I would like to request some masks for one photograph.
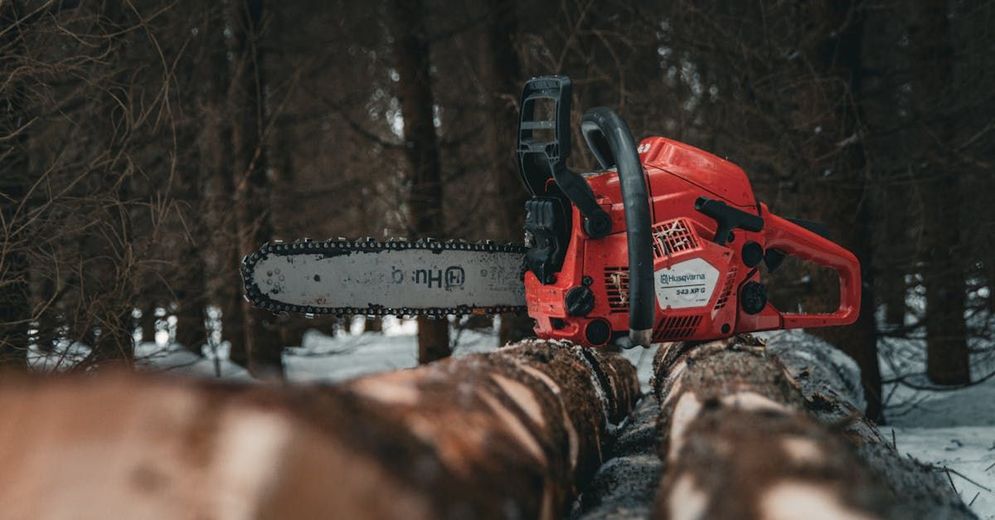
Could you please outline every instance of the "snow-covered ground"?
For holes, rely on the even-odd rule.
[[[962,497],[982,520],[995,520],[995,377],[976,385],[957,390],[913,390],[903,387],[896,388],[891,401],[896,405],[887,408],[889,424],[880,428],[886,436],[894,432],[895,443],[900,451],[939,467],[949,468],[950,479]]]

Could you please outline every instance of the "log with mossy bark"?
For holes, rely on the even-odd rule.
[[[639,396],[635,369],[621,356],[554,342],[526,341],[492,353],[447,360],[422,367],[366,377],[333,386],[286,386],[219,383],[127,374],[8,380],[0,386],[0,498],[4,516],[23,518],[562,518],[578,491],[601,463],[603,445],[611,436],[612,425],[624,419]]]
[[[676,343],[660,348],[654,363],[654,390],[661,407],[658,425],[664,470],[656,496],[654,517],[674,519],[723,518],[975,518],[936,470],[900,456],[862,413],[830,390],[809,382],[809,369],[789,370],[760,340],[744,336],[705,344]]]

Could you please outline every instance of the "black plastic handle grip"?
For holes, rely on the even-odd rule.
[[[518,152],[522,177],[527,187],[533,195],[542,196],[545,192],[545,183],[555,169],[566,168],[566,161],[571,152],[571,141],[569,129],[572,93],[572,82],[567,76],[542,76],[532,78],[524,85],[521,98],[518,134]],[[537,107],[542,102],[552,103],[552,114],[537,114]],[[545,119],[550,116],[554,119]]]
[[[566,163],[571,151],[570,128],[570,118],[572,83],[567,76],[541,76],[530,79],[523,88],[518,133],[518,147],[517,151],[521,176],[526,186],[534,196],[547,195],[548,179],[553,178],[557,189],[576,206],[584,217],[584,230],[592,238],[603,237],[612,231],[610,218],[597,202],[591,188],[583,178],[568,169]],[[545,114],[536,108],[544,101],[553,103],[552,114]]]
[[[645,173],[640,162],[636,145],[626,124],[612,109],[598,106],[587,111],[582,118],[581,129],[586,142],[603,169],[616,167],[619,175],[626,223],[629,270],[629,286],[630,342],[634,345],[650,346],[656,306],[653,279],[652,224],[650,203]]]

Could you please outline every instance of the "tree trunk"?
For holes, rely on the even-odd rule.
[[[936,471],[900,456],[864,417],[820,383],[808,387],[803,380],[818,366],[794,374],[759,342],[748,336],[700,345],[674,344],[660,348],[654,363],[654,390],[661,409],[659,424],[660,456],[667,468],[656,497],[655,518],[792,518],[816,511],[828,518],[973,518],[972,514]]]
[[[443,192],[440,157],[433,115],[435,104],[431,86],[429,48],[425,23],[425,9],[422,0],[393,0],[390,5],[390,29],[393,39],[393,55],[399,76],[397,92],[404,124],[405,153],[409,169],[409,186],[408,205],[412,234],[417,238],[433,237],[438,239],[443,231]],[[419,363],[426,363],[450,355],[448,320],[418,317]]]
[[[988,309],[990,313],[995,314],[995,251],[992,251],[993,247],[993,244],[988,244],[990,249],[988,256],[985,262],[986,272],[985,270],[988,293],[988,297],[987,301],[988,305]]]
[[[519,175],[515,148],[516,144],[517,116],[515,105],[520,89],[520,65],[512,39],[517,32],[516,1],[487,0],[486,7],[489,11],[489,17],[482,36],[479,82],[484,91],[489,116],[484,128],[485,143],[489,165],[489,175],[492,180],[499,211],[498,237],[502,240],[512,242],[522,242],[524,234],[524,204],[528,195]],[[506,313],[501,316],[499,339],[501,345],[534,336],[532,320],[525,314]]]
[[[916,4],[917,19],[910,31],[910,41],[914,49],[919,74],[916,83],[916,109],[921,122],[921,146],[927,152],[922,165],[917,165],[921,177],[924,208],[924,244],[926,248],[923,275],[926,297],[927,376],[936,384],[964,384],[970,382],[969,357],[965,325],[965,281],[960,258],[961,253],[959,210],[961,206],[958,172],[949,170],[956,162],[956,157],[951,157],[946,148],[952,139],[953,126],[947,113],[950,100],[949,86],[952,82],[952,56],[947,4],[945,0],[918,0]]]
[[[198,170],[199,175],[194,179],[187,180],[182,187],[190,209],[185,218],[192,224],[193,234],[185,244],[178,276],[178,287],[174,292],[176,303],[176,342],[188,350],[199,355],[203,352],[201,348],[207,341],[208,335],[206,323],[208,311],[208,303],[206,250],[211,249],[210,236],[205,226],[206,202],[202,193],[203,179],[211,175],[210,171]],[[197,166],[203,166],[204,162],[197,151]]]
[[[119,518],[158,517],[331,518],[564,518],[576,495],[601,463],[603,444],[611,438],[611,425],[624,419],[639,396],[635,368],[619,355],[535,340],[493,353],[449,360],[414,369],[361,378],[337,387],[214,384],[123,374],[117,377],[8,381],[0,394],[0,409],[13,412],[0,416],[0,460],[8,470],[0,494],[6,515],[23,519],[66,516]],[[58,460],[60,471],[52,471],[51,460]]]
[[[378,317],[366,317],[364,325],[364,332],[383,333],[383,322],[382,318]]]
[[[230,356],[232,361],[243,366],[247,365],[244,343],[241,288],[241,281],[236,279],[240,251],[232,211],[232,194],[234,190],[234,176],[231,171],[232,159],[230,144],[230,119],[227,115],[226,100],[230,82],[227,54],[229,43],[226,34],[227,18],[224,13],[208,10],[200,28],[206,41],[201,65],[197,71],[199,87],[197,153],[199,160],[201,203],[201,216],[204,237],[198,260],[203,263],[205,305],[215,305],[219,307],[222,338],[230,343]]]
[[[99,332],[95,329],[91,332],[92,338],[90,344],[93,348],[92,360],[98,363],[109,361],[114,362],[120,361],[129,365],[134,361],[134,320],[130,303],[125,303],[116,306],[100,316],[97,325]],[[81,366],[86,367],[87,362]]]
[[[893,264],[884,268],[882,272],[880,288],[883,302],[885,306],[885,322],[892,327],[902,327],[905,322],[905,317],[907,310],[906,300],[907,296],[907,286],[904,271],[898,266]]]
[[[202,352],[201,348],[207,341],[208,333],[205,322],[207,315],[203,297],[192,293],[177,292],[179,300],[177,309],[176,342],[188,350],[198,355]],[[193,258],[200,258],[195,254]]]
[[[230,35],[227,39],[228,50],[234,58],[228,93],[228,114],[232,118],[231,133],[232,167],[238,252],[237,259],[272,239],[272,226],[270,221],[269,184],[264,163],[265,157],[262,136],[264,112],[264,87],[258,43],[262,13],[262,0],[236,0],[231,3],[228,15]],[[241,280],[235,263],[232,267],[232,282],[235,286],[242,318],[243,347],[248,369],[254,377],[283,379],[282,343],[271,313],[257,309],[241,297]]]
[[[910,247],[908,219],[890,217],[886,215],[902,214],[909,203],[909,197],[904,187],[895,182],[884,186],[888,197],[882,197],[878,203],[885,216],[882,223],[884,237],[881,241],[881,258],[878,263],[880,298],[885,307],[885,322],[889,327],[899,328],[904,326],[907,310],[907,299],[908,287],[906,281],[906,274],[909,270]]]
[[[159,318],[155,314],[156,309],[159,305],[158,303],[153,301],[148,303],[141,311],[141,316],[139,320],[139,325],[141,329],[142,336],[141,337],[143,342],[155,342],[156,328],[156,324]]]
[[[449,324],[447,318],[432,318],[420,315],[417,319],[418,329],[418,360],[420,365],[443,359],[451,355],[451,347],[449,343]]]
[[[21,242],[27,238],[12,231],[22,223],[14,220],[14,216],[27,194],[30,183],[28,152],[28,131],[24,128],[29,120],[25,111],[21,87],[15,79],[0,87],[0,136],[7,141],[0,156],[0,242],[0,368],[26,369],[29,323],[31,318],[30,287],[28,280],[28,262]],[[0,7],[0,54],[17,55],[23,50],[22,27],[14,26],[25,13],[19,7],[19,2],[8,2]],[[4,68],[0,70],[5,77],[15,71]]]
[[[828,1],[821,4],[827,29],[823,40],[812,49],[812,60],[819,67],[818,74],[823,77],[832,78],[835,82],[818,82],[816,86],[820,98],[834,99],[836,104],[827,108],[831,111],[831,126],[839,130],[839,137],[848,144],[830,143],[836,164],[828,165],[837,173],[824,188],[829,206],[829,222],[835,223],[834,237],[857,256],[861,265],[862,287],[860,316],[857,322],[846,328],[817,329],[816,334],[824,337],[855,359],[860,367],[867,404],[866,414],[874,420],[881,419],[881,379],[877,348],[877,329],[875,320],[874,241],[873,189],[868,181],[869,171],[861,122],[862,60],[865,11],[859,0],[843,2]],[[818,298],[824,299],[836,286],[817,291]],[[838,91],[825,92],[820,90],[841,84]]]

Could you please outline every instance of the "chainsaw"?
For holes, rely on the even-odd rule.
[[[569,170],[571,81],[565,76],[542,76],[527,81],[521,98],[517,148],[520,176],[532,196],[525,204],[525,244],[462,241],[345,239],[269,243],[244,258],[241,269],[247,299],[256,306],[277,313],[357,315],[447,316],[453,314],[528,312],[537,337],[566,340],[589,347],[650,345],[658,342],[717,339],[751,331],[848,325],[857,319],[860,297],[860,265],[852,253],[828,239],[819,224],[772,215],[765,203],[758,203],[743,169],[700,149],[663,137],[647,137],[636,145],[625,122],[609,108],[592,108],[583,115],[580,130],[600,169],[581,175]],[[768,302],[766,285],[761,281],[761,263],[771,273],[790,255],[833,269],[839,278],[838,309],[827,313],[784,313]]]

